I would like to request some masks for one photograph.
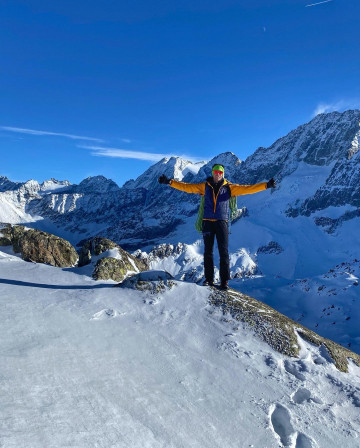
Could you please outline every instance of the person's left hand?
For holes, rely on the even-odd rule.
[[[267,189],[270,188],[275,188],[276,186],[276,182],[274,178],[271,178],[267,183],[266,185]]]
[[[168,184],[170,183],[170,179],[164,174],[163,174],[158,178],[158,182],[161,184]]]

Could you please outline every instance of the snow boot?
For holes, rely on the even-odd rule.
[[[222,281],[220,285],[220,289],[224,290],[228,290],[229,288],[228,281]]]
[[[214,286],[214,282],[212,281],[206,280],[203,282],[203,286]]]

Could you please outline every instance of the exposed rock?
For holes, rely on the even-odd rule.
[[[94,280],[112,280],[120,282],[125,278],[129,271],[135,271],[133,266],[129,263],[125,261],[111,257],[107,257],[99,260],[96,264],[93,276]]]
[[[86,241],[82,247],[79,256],[79,261],[78,266],[80,267],[89,264],[93,255],[97,256],[106,251],[116,248],[122,250],[119,245],[112,241],[106,238],[99,237],[95,237]]]
[[[161,259],[167,258],[170,256],[174,256],[179,255],[183,253],[186,247],[186,244],[180,242],[175,245],[166,243],[163,243],[159,245],[154,247],[148,255],[148,259],[151,260],[158,258]]]
[[[25,227],[20,225],[16,226],[13,226],[9,224],[6,227],[1,229],[1,232],[6,239],[10,240],[11,245],[12,243],[14,252],[17,253],[21,252],[20,241],[23,237],[26,231]]]
[[[101,258],[97,261],[93,275],[94,280],[112,280],[120,282],[130,274],[138,273],[146,269],[146,264],[142,261],[134,257],[112,241],[102,238],[96,238],[89,242],[92,244],[91,248],[87,249],[90,253],[93,247],[93,255],[100,255],[109,250],[115,249],[116,257],[110,256]]]
[[[282,252],[283,252],[283,248],[275,241],[272,241],[267,244],[267,245],[259,247],[257,251],[257,253],[272,254],[278,254]]]
[[[0,246],[7,246],[11,245],[11,241],[8,238],[0,237]]]
[[[163,292],[167,289],[170,289],[176,284],[172,276],[168,272],[164,271],[145,271],[135,275],[128,278],[123,282],[115,286],[118,287],[136,289],[142,291],[147,291],[153,294],[157,294]]]
[[[360,356],[328,339],[322,337],[298,323],[285,316],[267,305],[257,300],[232,289],[225,291],[219,291],[214,288],[209,297],[210,303],[215,306],[221,308],[223,314],[229,314],[235,319],[253,328],[254,332],[264,341],[268,343],[271,347],[279,352],[292,357],[298,357],[300,349],[298,339],[298,335],[317,346],[324,346],[333,360],[337,368],[341,371],[348,372],[348,359],[352,359],[360,367]]]
[[[93,274],[93,278],[96,280],[112,280],[120,282],[131,273],[135,273],[147,269],[146,261],[136,258],[124,250],[116,243],[106,238],[100,237],[96,237],[85,241],[80,252],[78,266],[80,267],[89,264],[92,258],[104,254],[103,258],[99,259],[96,264]],[[105,251],[114,251],[106,256]]]
[[[26,261],[49,264],[53,266],[62,267],[67,267],[74,266],[78,260],[78,256],[74,247],[67,241],[54,235],[34,229],[27,229],[23,226],[8,226],[0,231],[8,241],[9,240],[13,247],[15,253],[21,253],[21,257]]]
[[[8,234],[6,234],[6,229],[2,229],[5,230],[5,234],[0,229],[0,246],[8,246],[12,244],[10,238],[8,236],[4,236]],[[0,179],[1,181],[1,176]]]

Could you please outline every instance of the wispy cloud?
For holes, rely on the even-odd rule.
[[[23,128],[4,126],[0,126],[0,129],[6,131],[18,133],[23,134],[27,134],[41,136],[47,135],[50,136],[58,136],[67,138],[75,140],[83,140],[99,142],[100,143],[105,141],[101,139],[84,136],[80,136],[71,134],[54,132],[37,130]]]
[[[145,160],[153,162],[159,161],[165,157],[169,158],[173,156],[178,156],[194,163],[201,161],[203,159],[188,156],[186,155],[164,154],[138,151],[130,151],[125,149],[113,148],[109,148],[98,146],[77,145],[78,147],[92,150],[92,155],[95,156],[115,158],[134,159],[141,160]]]
[[[316,6],[326,3],[334,1],[332,0],[325,0],[323,1],[311,4],[308,4],[304,7],[309,7]]]
[[[354,99],[352,100],[340,100],[335,102],[329,103],[319,103],[313,113],[313,116],[315,116],[322,113],[327,113],[336,111],[340,112],[345,110],[354,109],[359,109],[360,107],[360,99]]]

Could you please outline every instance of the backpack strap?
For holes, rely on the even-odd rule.
[[[203,194],[201,197],[198,213],[197,216],[195,223],[195,228],[198,232],[202,234],[202,224],[204,213],[205,197]]]

